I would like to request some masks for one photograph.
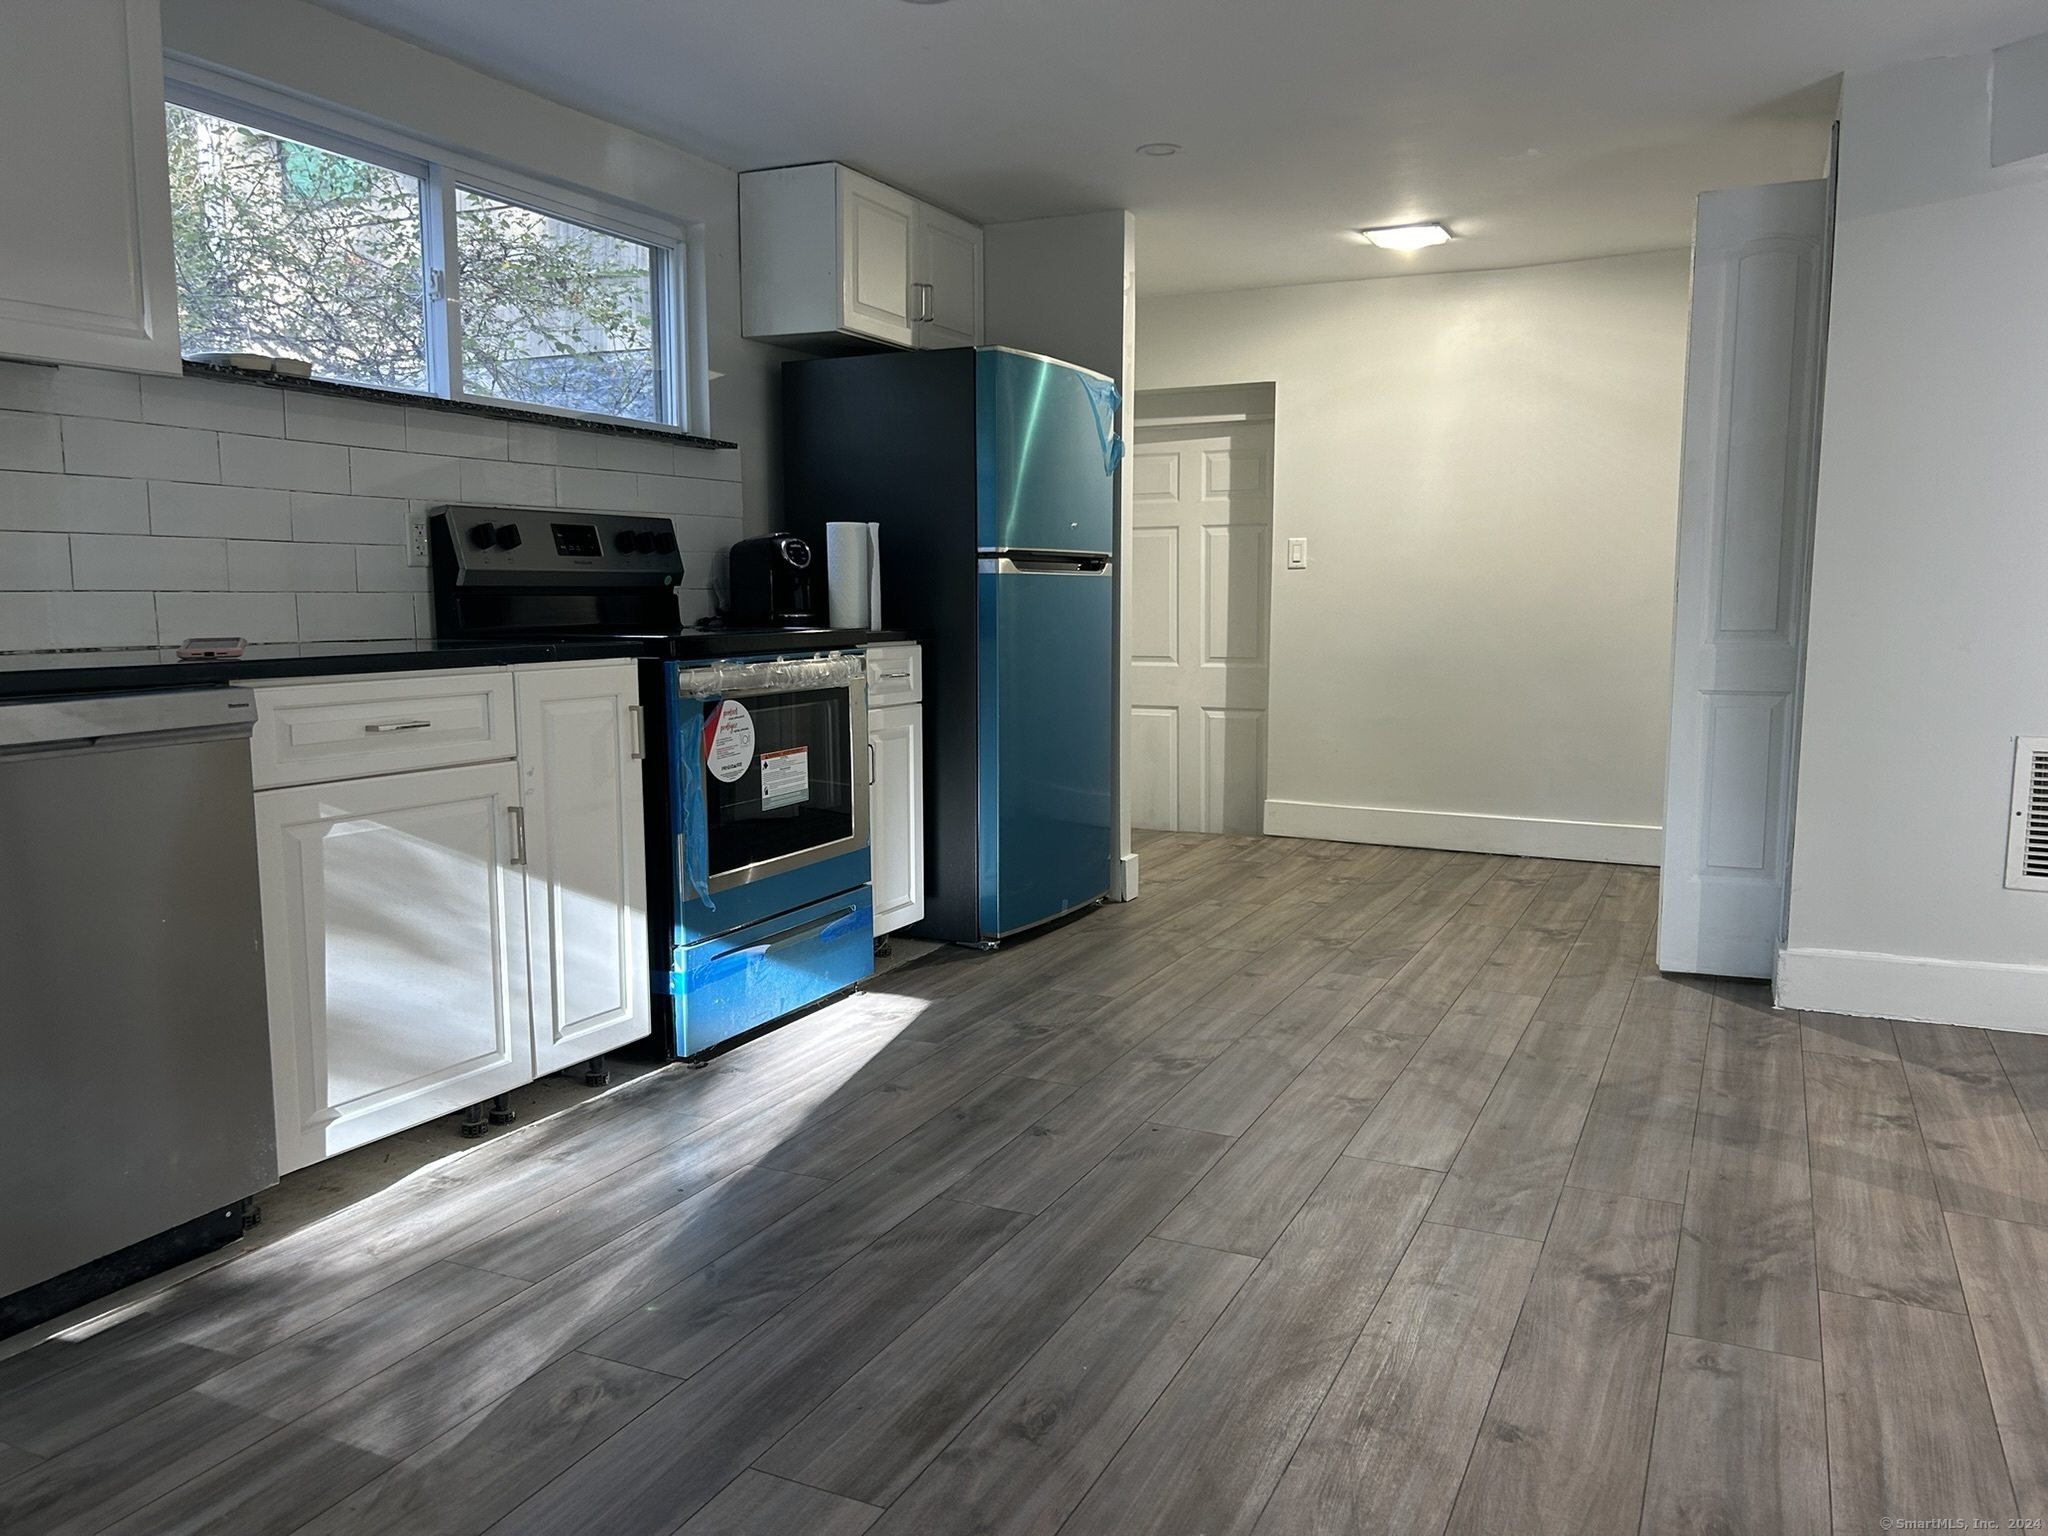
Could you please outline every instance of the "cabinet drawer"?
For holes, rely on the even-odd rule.
[[[256,688],[258,718],[251,743],[255,787],[262,789],[512,758],[516,749],[513,681],[508,670],[386,677]]]
[[[901,704],[920,702],[922,698],[922,674],[921,647],[913,643],[889,643],[866,647],[867,704],[871,710]]]

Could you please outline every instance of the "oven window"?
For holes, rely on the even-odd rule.
[[[754,756],[741,775],[727,783],[708,771],[702,775],[706,812],[709,873],[712,877],[758,863],[841,841],[853,836],[855,779],[850,749],[850,694],[843,688],[749,696],[741,700],[752,719]]]

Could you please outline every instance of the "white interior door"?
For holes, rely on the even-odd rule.
[[[1134,522],[1127,557],[1130,569],[1129,599],[1132,822],[1140,828],[1254,834],[1262,831],[1268,667],[1268,605],[1271,531],[1272,427],[1268,422],[1138,427],[1131,465]]]
[[[1811,181],[1708,193],[1699,198],[1681,482],[1671,734],[1668,760],[1658,962],[1665,971],[1769,977],[1783,930],[1814,494],[1829,212],[1828,183]]]

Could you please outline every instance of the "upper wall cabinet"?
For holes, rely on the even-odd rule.
[[[750,338],[828,347],[861,340],[906,348],[973,345],[981,341],[981,229],[845,167],[828,163],[747,173],[741,176],[743,329]]]
[[[157,0],[0,0],[0,144],[0,208],[0,356],[174,373],[180,368],[166,153],[160,22]]]

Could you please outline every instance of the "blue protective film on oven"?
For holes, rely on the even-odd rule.
[[[686,709],[677,709],[678,739],[675,745],[680,774],[682,845],[682,870],[689,887],[708,910],[717,910],[708,886],[708,834],[706,805],[702,779],[703,765],[702,724],[709,714],[719,708],[723,700],[715,696],[700,701],[694,716]]]

